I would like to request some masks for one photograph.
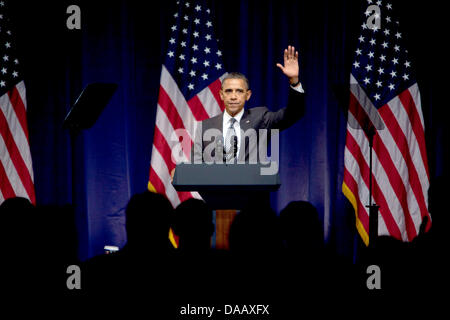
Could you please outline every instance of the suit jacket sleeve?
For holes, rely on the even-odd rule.
[[[264,127],[268,129],[276,129],[283,130],[291,126],[296,122],[304,115],[305,111],[304,93],[301,93],[291,88],[289,88],[288,102],[287,107],[274,112],[268,110],[263,114]]]

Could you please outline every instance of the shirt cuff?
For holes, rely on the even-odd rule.
[[[304,91],[301,83],[298,83],[300,84],[295,87],[289,86],[294,90],[298,92],[303,93],[304,93]]]

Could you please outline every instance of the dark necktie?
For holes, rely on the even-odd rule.
[[[237,150],[233,150],[235,146],[237,149],[237,145],[235,145],[235,140],[237,139],[236,132],[234,128],[234,124],[237,120],[235,118],[231,118],[229,121],[229,127],[228,127],[226,136],[225,140],[225,144],[226,160],[227,162],[233,159],[237,153]]]

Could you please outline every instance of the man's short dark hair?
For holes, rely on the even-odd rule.
[[[232,79],[239,79],[244,80],[247,86],[247,90],[248,89],[250,88],[249,83],[249,81],[245,75],[241,73],[237,72],[230,72],[223,78],[222,83],[222,87],[225,80]]]

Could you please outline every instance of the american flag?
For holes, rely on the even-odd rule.
[[[174,169],[176,164],[172,157],[172,151],[178,142],[174,140],[172,135],[178,129],[186,129],[187,135],[185,143],[191,146],[196,126],[198,122],[216,115],[222,112],[224,107],[219,95],[221,80],[225,74],[222,59],[222,53],[219,49],[217,41],[214,35],[213,18],[210,10],[206,5],[206,1],[179,1],[170,26],[170,36],[165,61],[162,67],[153,144],[148,188],[152,191],[165,194],[175,208],[181,202],[192,197],[201,198],[196,192],[176,192],[171,183],[170,172]],[[185,159],[190,159],[189,147],[184,152]],[[176,137],[182,136],[177,132]]]
[[[428,217],[427,231],[432,225],[428,210],[429,175],[424,134],[424,121],[422,113],[420,94],[414,71],[414,65],[405,47],[405,33],[396,17],[392,4],[388,2],[367,0],[368,9],[364,13],[364,19],[355,52],[350,79],[350,98],[345,153],[345,162],[343,192],[353,205],[356,215],[356,227],[366,245],[369,243],[369,212],[366,206],[369,202],[369,144],[367,132],[361,129],[370,120],[371,125],[384,129],[376,131],[373,142],[373,188],[372,201],[379,206],[378,235],[388,235],[405,242],[412,241],[418,234],[423,218]],[[372,5],[379,7],[379,13],[368,8]],[[376,20],[368,20],[372,14]]]
[[[33,170],[28,137],[26,92],[21,70],[12,35],[11,25],[7,15],[7,2],[3,0],[0,3],[0,203],[9,198],[18,196],[28,198],[31,202],[35,204],[35,195],[33,179]]]

